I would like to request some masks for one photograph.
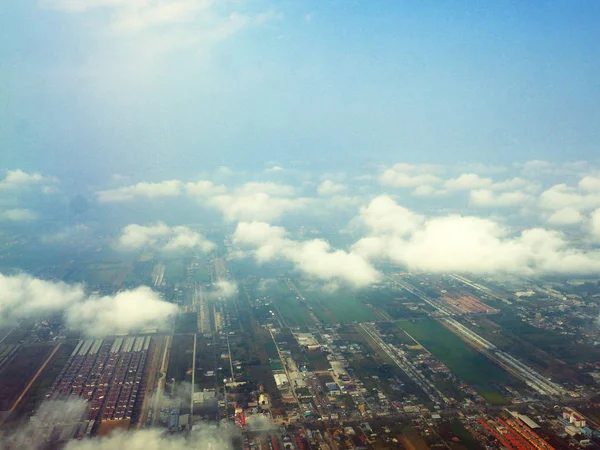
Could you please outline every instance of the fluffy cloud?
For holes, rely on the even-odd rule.
[[[582,222],[583,218],[582,214],[576,209],[567,207],[562,209],[558,210],[553,213],[547,218],[547,222],[552,225],[559,226],[564,226],[577,224]]]
[[[240,430],[233,426],[219,426],[208,423],[195,424],[189,435],[178,434],[172,435],[159,428],[124,431],[117,431],[105,437],[96,437],[69,441],[63,448],[67,450],[111,450],[116,449],[145,450],[208,450],[212,449],[227,450],[233,450],[235,440],[241,440]],[[0,448],[41,450],[48,448],[48,429],[43,426],[57,426],[77,423],[87,410],[88,403],[81,399],[69,399],[43,402],[34,416],[22,426],[5,435],[0,437]],[[190,385],[176,386],[175,394],[183,391],[189,400]],[[176,403],[172,397],[163,402],[166,408]],[[261,430],[275,426],[270,422],[262,423]]]
[[[226,220],[230,222],[264,220],[272,221],[280,217],[285,213],[302,209],[307,206],[309,200],[302,198],[286,198],[276,197],[264,192],[259,192],[255,193],[240,193],[216,196],[210,199],[209,204],[214,207],[220,210]]]
[[[227,189],[224,185],[216,185],[210,181],[203,180],[196,182],[189,182],[185,184],[185,189],[188,194],[193,196],[202,197],[225,193]]]
[[[116,432],[106,437],[75,441],[71,441],[65,446],[65,450],[112,450],[117,449],[146,450],[208,450],[212,449],[229,450],[234,450],[233,438],[241,435],[235,427],[218,427],[214,425],[201,424],[195,426],[188,436],[180,434],[176,435],[170,435],[159,429],[133,430],[125,432]]]
[[[408,209],[398,204],[390,197],[383,195],[372,200],[367,207],[362,207],[360,217],[362,221],[371,232],[378,234],[393,234],[402,236],[411,232],[419,228],[424,220],[423,216],[414,213]]]
[[[109,296],[87,296],[82,285],[73,285],[58,281],[43,280],[23,274],[11,276],[0,274],[0,318],[5,324],[26,318],[36,318],[52,313],[64,313],[66,324],[91,336],[100,336],[116,333],[124,333],[130,330],[163,326],[171,314],[176,311],[176,306],[162,300],[159,294],[146,287],[125,291]]]
[[[55,282],[38,279],[24,274],[12,276],[7,276],[0,273],[0,321],[10,322],[21,319],[62,310],[75,303],[84,299],[85,294],[82,285],[70,285],[63,282]]]
[[[554,211],[566,208],[570,208],[580,211],[590,210],[600,206],[600,192],[586,192],[562,183],[553,186],[542,193],[540,197],[540,205],[545,209]],[[590,187],[591,183],[587,182],[583,185]]]
[[[532,197],[524,192],[517,191],[497,193],[489,189],[478,189],[470,191],[470,202],[474,205],[484,207],[507,207],[521,205],[529,201],[531,201]]]
[[[456,178],[447,180],[444,185],[447,189],[456,190],[467,190],[484,188],[488,187],[493,184],[491,178],[483,178],[476,174],[472,173],[463,174]]]
[[[11,170],[7,171],[5,176],[0,182],[0,189],[6,190],[13,189],[42,183],[47,179],[38,173],[29,174],[19,169],[17,170]]]
[[[590,223],[592,236],[597,240],[600,241],[600,208],[598,209],[592,213]]]
[[[213,284],[214,290],[211,294],[211,298],[224,300],[232,298],[237,295],[239,291],[236,283],[232,281],[228,280],[220,280]]]
[[[0,449],[24,449],[41,450],[48,447],[48,435],[50,427],[79,422],[81,418],[87,410],[88,405],[86,401],[80,398],[70,398],[66,400],[60,400],[46,401],[41,404],[35,414],[26,422],[21,426],[15,429],[13,428],[7,433],[0,436]]]
[[[240,195],[249,195],[261,193],[276,196],[286,197],[295,196],[296,190],[293,186],[280,184],[271,182],[248,182],[237,188],[235,192]]]
[[[413,165],[401,163],[395,165],[390,168],[383,171],[379,178],[380,183],[386,186],[398,188],[410,188],[425,185],[433,185],[438,184],[441,180],[436,176],[429,172],[430,171],[436,169],[432,166],[426,165]]]
[[[317,190],[319,195],[328,196],[336,194],[346,189],[346,187],[342,184],[336,183],[331,180],[325,180],[318,186]]]
[[[166,251],[175,251],[198,248],[205,252],[210,252],[215,248],[215,244],[207,240],[203,235],[184,226],[180,226],[170,227],[160,222],[153,225],[146,226],[135,224],[130,224],[124,227],[118,241],[118,245],[121,249],[132,250],[148,247]]]
[[[579,188],[585,191],[592,192],[600,192],[600,177],[594,176],[584,176],[578,183]]]
[[[143,1],[111,0],[41,0],[40,4],[44,7],[72,13],[82,13],[101,8],[111,12],[109,26],[112,31],[129,33],[140,32],[159,27],[173,32],[178,28],[196,20],[200,20],[211,26],[211,32],[197,35],[190,35],[189,39],[195,42],[203,37],[212,41],[224,39],[244,27],[251,25],[258,25],[271,18],[271,14],[264,17],[266,13],[251,16],[235,12],[231,12],[229,17],[220,17],[217,10],[213,7],[213,2],[209,1],[183,0],[161,0]]]
[[[386,197],[380,197],[361,212],[360,218],[370,229],[368,235],[353,246],[353,251],[369,259],[385,258],[404,265],[411,270],[434,272],[509,273],[532,274],[588,274],[600,271],[600,253],[595,251],[588,252],[572,248],[559,232],[537,228],[525,230],[517,234],[492,220],[455,215],[427,218],[414,215]],[[388,220],[381,209],[373,227],[372,204],[386,205],[390,216],[398,218]],[[414,218],[407,221],[401,217]]]
[[[2,211],[0,209],[0,220],[4,220],[16,222],[19,222],[35,220],[38,216],[30,210],[22,208],[17,208],[15,209],[9,209]]]
[[[262,222],[255,222],[249,223],[243,222],[238,224],[234,236],[234,243],[244,246],[255,247],[254,254],[257,261],[262,262],[270,261],[279,259],[291,262],[297,270],[312,278],[329,282],[342,282],[355,287],[364,287],[378,280],[379,274],[364,258],[353,252],[348,252],[341,250],[333,250],[327,241],[316,239],[305,241],[296,241],[288,238],[285,229]]]
[[[56,184],[59,180],[57,178],[44,176],[36,172],[31,174],[19,169],[15,170],[10,170],[6,171],[4,178],[0,179],[0,192],[5,191],[13,191],[26,188],[37,185],[41,187],[42,192],[47,194],[56,192]]]
[[[114,189],[99,191],[96,194],[99,201],[103,203],[109,203],[126,202],[138,199],[146,199],[163,198],[179,196],[182,192],[182,182],[178,180],[170,180],[156,183],[141,182],[134,185]]]
[[[161,299],[160,295],[143,285],[133,290],[123,291],[111,296],[91,296],[70,306],[66,311],[66,318],[68,324],[82,330],[90,336],[99,336],[126,333],[131,330],[146,328],[154,328],[161,327],[165,323],[167,318],[176,312],[176,306]]]

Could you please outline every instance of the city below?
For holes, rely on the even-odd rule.
[[[147,284],[177,306],[177,313],[159,327],[95,338],[84,335],[54,315],[4,326],[0,339],[0,418],[4,435],[22,428],[21,444],[40,440],[58,448],[72,440],[107,436],[120,430],[156,430],[172,439],[187,439],[201,432],[215,440],[214,448],[277,449],[424,448],[542,450],[595,446],[600,442],[600,352],[595,321],[600,286],[596,280],[543,280],[512,276],[500,278],[409,273],[393,267],[382,268],[385,277],[368,288],[326,288],[275,268],[248,267],[235,254],[230,237],[226,236],[219,247],[211,253],[172,257],[145,251],[127,263],[104,257],[104,250],[94,249],[94,256],[39,268],[38,273],[75,282],[82,276],[96,295],[108,295],[139,284]]]

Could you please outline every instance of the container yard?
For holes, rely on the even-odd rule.
[[[78,397],[88,402],[89,406],[85,416],[81,418],[81,425],[77,433],[79,436],[88,435],[97,429],[100,435],[114,428],[125,428],[129,426],[135,404],[138,398],[151,338],[152,337],[131,337],[108,340],[88,340],[80,341],[70,356],[68,361],[50,389],[46,397],[52,400]]]

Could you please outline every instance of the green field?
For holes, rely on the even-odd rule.
[[[314,314],[323,322],[329,324],[372,321],[377,319],[374,315],[365,305],[361,300],[358,293],[349,289],[340,288],[333,292],[326,292],[322,289],[313,285],[300,287],[307,301],[313,309]]]
[[[429,351],[446,365],[458,377],[475,388],[479,394],[489,402],[494,404],[506,402],[506,398],[496,390],[495,385],[502,385],[509,381],[509,374],[503,369],[481,353],[471,347],[450,331],[434,320],[428,318],[415,321],[403,320],[397,321],[398,325],[414,338]]]
[[[307,306],[300,300],[296,298],[296,294],[291,291],[283,280],[279,280],[275,283],[270,284],[267,290],[267,294],[272,300],[276,310],[281,316],[287,325],[291,327],[310,326],[314,325],[314,321],[309,316]]]

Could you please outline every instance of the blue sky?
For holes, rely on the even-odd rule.
[[[0,20],[0,165],[4,168],[40,170],[64,177],[100,180],[114,173],[145,174],[147,178],[184,177],[218,165],[237,167],[263,167],[266,161],[297,162],[322,167],[356,167],[367,163],[422,162],[448,163],[463,162],[506,163],[536,159],[558,161],[597,160],[600,131],[600,55],[597,49],[599,38],[600,3],[591,1],[539,2],[426,2],[368,1],[296,2],[230,1],[43,0],[4,4]]]

